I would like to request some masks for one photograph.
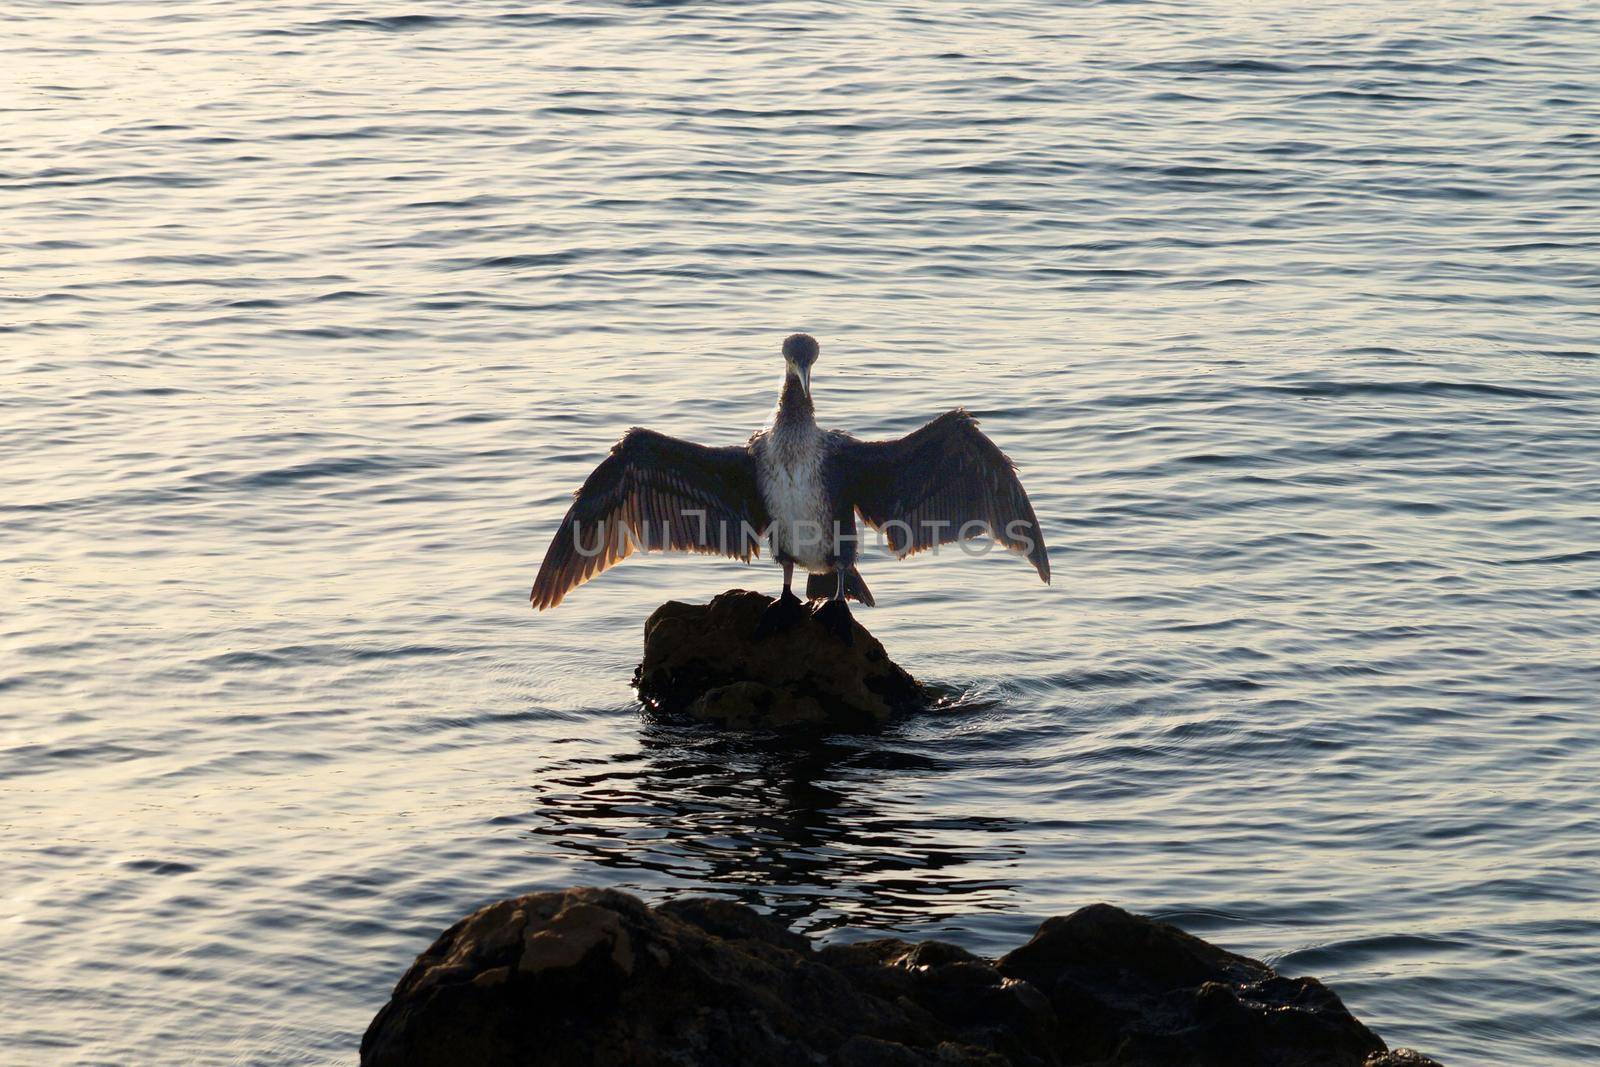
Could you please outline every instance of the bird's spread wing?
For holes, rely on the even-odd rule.
[[[531,604],[541,610],[558,605],[568,592],[638,550],[674,550],[725,555],[747,561],[759,553],[759,535],[767,523],[756,484],[753,460],[745,446],[707,447],[636,427],[623,437],[579,489],[546,554],[531,591]]]
[[[1051,579],[1047,552],[1035,512],[1017,476],[1014,464],[978,427],[971,415],[959,408],[942,415],[911,434],[893,441],[865,442],[847,438],[839,445],[842,482],[865,522],[884,534],[892,551],[899,557],[945,543],[986,536],[1025,556],[1046,583]]]

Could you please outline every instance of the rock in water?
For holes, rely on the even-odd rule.
[[[807,940],[740,904],[703,898],[679,899],[651,909],[630,895],[596,888],[529,894],[490,905],[449,928],[411,967],[363,1036],[360,1061],[367,1067],[562,1065],[842,1067],[1056,1067],[1070,1064],[1133,1067],[1439,1067],[1416,1053],[1391,1052],[1314,978],[1283,979],[1257,960],[1236,956],[1173,928],[1102,904],[1047,921],[1028,944],[993,962],[946,943],[882,939],[813,949]]]
[[[703,606],[671,601],[659,607],[645,623],[644,657],[633,678],[642,701],[662,713],[684,713],[734,729],[863,729],[880,725],[894,713],[922,706],[927,700],[923,687],[889,658],[880,643],[858,622],[852,622],[852,643],[847,645],[808,614],[790,629],[756,640],[753,631],[772,598],[752,591],[733,590],[720,594]]]

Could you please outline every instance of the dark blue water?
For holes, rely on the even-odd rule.
[[[577,882],[734,895],[826,938],[889,930],[1002,951],[1048,915],[1107,899],[1328,982],[1384,1037],[1460,1064],[1591,1064],[1600,1055],[1600,141],[1600,17],[1587,8],[1504,4],[924,4],[94,3],[20,2],[8,9],[0,164],[0,575],[0,1058],[30,1063],[343,1062],[411,956],[468,907],[508,894]],[[644,617],[660,601],[777,584],[775,569],[699,559],[630,560],[543,617],[527,612],[526,590],[569,492],[630,423],[717,443],[740,440],[764,419],[777,387],[776,345],[793,328],[823,341],[814,381],[821,420],[866,435],[896,435],[961,402],[1019,462],[1052,548],[1053,587],[1003,555],[865,561],[880,607],[861,615],[904,665],[953,694],[947,706],[875,736],[799,748],[646,721],[627,687]]]

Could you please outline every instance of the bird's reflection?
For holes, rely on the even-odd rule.
[[[643,726],[638,749],[603,761],[568,761],[542,776],[532,832],[605,868],[637,872],[628,883],[636,888],[673,886],[726,895],[769,910],[793,928],[818,930],[841,925],[894,927],[977,910],[1007,908],[1013,885],[1006,877],[1023,850],[1004,839],[1014,829],[1011,820],[938,810],[954,763],[894,738],[837,738],[805,744],[715,734],[699,728],[653,723]]]

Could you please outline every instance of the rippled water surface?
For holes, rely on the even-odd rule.
[[[0,38],[0,454],[0,841],[0,1058],[13,1062],[344,1062],[403,967],[447,922],[500,895],[579,882],[737,896],[826,938],[886,929],[1001,951],[1048,915],[1107,899],[1331,983],[1380,1034],[1458,1063],[1589,1064],[1600,1058],[1600,136],[1600,18],[1591,7],[1507,4],[873,3],[20,2]],[[568,493],[630,423],[717,443],[741,440],[768,414],[781,335],[803,327],[823,341],[814,385],[824,423],[894,436],[961,402],[1018,461],[1052,546],[1053,587],[1004,556],[865,561],[880,607],[861,615],[906,667],[953,694],[947,706],[875,736],[797,747],[647,720],[630,698],[643,617],[662,600],[777,585],[775,568],[679,557],[631,561],[537,617],[526,591]]]

